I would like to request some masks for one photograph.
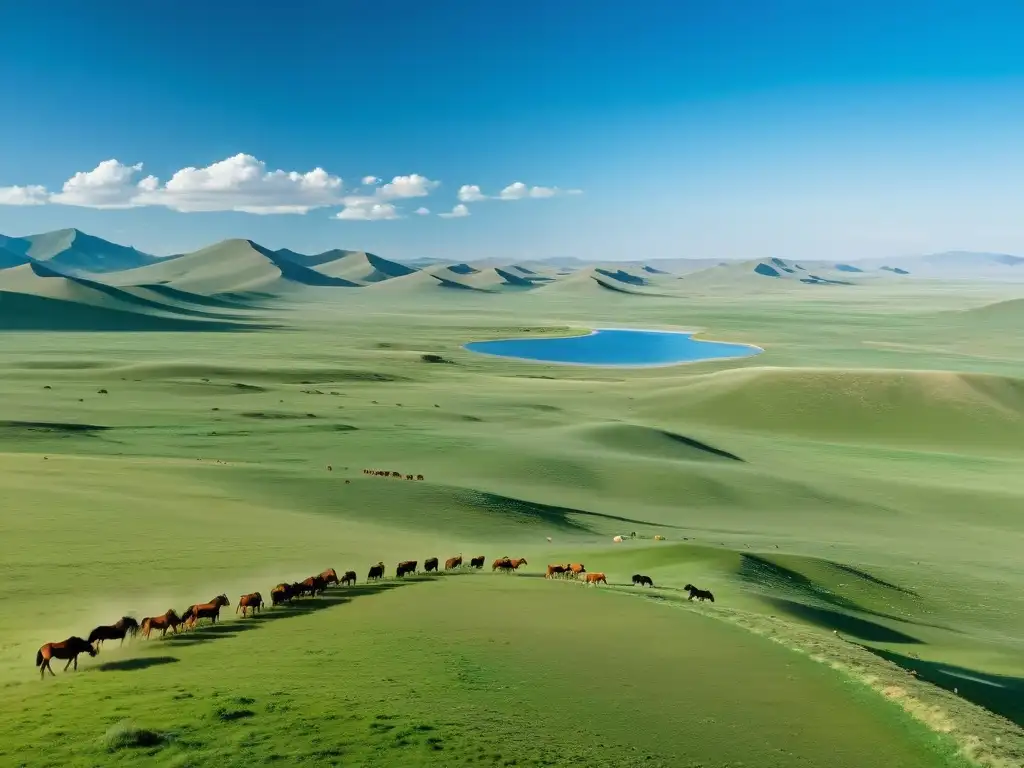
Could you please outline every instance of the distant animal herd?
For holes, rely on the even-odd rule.
[[[46,643],[37,651],[35,663],[43,680],[47,671],[55,675],[50,665],[51,659],[66,660],[65,671],[70,667],[78,668],[78,656],[83,653],[95,658],[105,640],[119,640],[122,646],[126,637],[133,638],[140,634],[148,640],[157,629],[164,638],[169,630],[174,634],[194,630],[202,619],[214,624],[219,620],[221,608],[231,605],[227,594],[221,594],[204,603],[191,605],[180,614],[171,608],[161,615],[146,617],[140,622],[131,617],[123,616],[112,624],[95,627],[86,639],[74,635],[65,641]],[[296,599],[321,595],[331,586],[351,586],[357,583],[357,572],[349,570],[340,577],[335,569],[329,568],[318,575],[309,577],[300,582],[283,582],[270,589],[271,608],[287,604]],[[568,579],[581,580],[587,585],[609,584],[604,572],[588,572],[582,563],[548,564],[545,579]],[[253,616],[262,611],[266,604],[260,591],[240,596],[235,613],[241,611],[242,617]],[[492,572],[512,573],[529,564],[526,559],[504,556],[492,562]],[[401,579],[407,575],[420,573],[417,559],[398,562],[395,568],[395,578]],[[683,589],[689,593],[689,600],[714,601],[713,593],[688,584]],[[385,578],[385,564],[381,561],[369,567],[366,582],[374,582]],[[456,571],[465,567],[462,554],[444,561],[444,572]],[[634,574],[631,581],[634,586],[655,587],[653,580],[644,574]],[[440,559],[433,557],[424,560],[423,573],[439,572]],[[481,570],[485,564],[485,555],[470,557],[469,568]]]
[[[421,474],[415,474],[417,475],[407,474],[403,475],[403,473],[395,471],[370,469],[363,469],[362,471],[364,475],[393,478],[403,478],[407,480],[423,481],[426,478]]]

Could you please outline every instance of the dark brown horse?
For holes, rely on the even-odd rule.
[[[715,601],[714,597],[711,591],[698,588],[690,584],[684,586],[685,591],[689,592],[689,596],[688,600],[696,599],[700,601],[710,600],[713,604]]]
[[[230,605],[230,602],[225,593],[217,596],[207,603],[190,606],[183,615],[182,618],[190,629],[195,627],[200,619],[209,618],[214,625],[219,618],[221,607]]]
[[[342,576],[341,580],[341,584],[346,585],[355,585],[357,580],[357,576],[355,571],[349,570]]]
[[[90,642],[77,636],[73,636],[64,641],[44,644],[37,652],[35,664],[40,668],[41,679],[45,678],[45,672],[48,670],[52,676],[55,676],[49,662],[54,658],[67,661],[64,672],[73,664],[77,671],[77,658],[82,653],[88,653],[90,657],[95,657],[99,651]]]
[[[326,589],[327,583],[320,575],[308,577],[300,585],[300,596],[307,595],[313,597],[323,593]]]
[[[384,578],[384,573],[385,567],[383,562],[379,562],[379,563],[370,567],[368,574],[367,580],[371,581]]]
[[[477,556],[471,558],[470,566],[481,570],[485,563],[485,556]]]
[[[425,560],[424,563],[424,572],[435,572],[438,570],[438,566],[439,562],[437,557],[433,557]]]
[[[262,596],[259,592],[243,595],[239,599],[236,609],[236,615],[241,608],[243,619],[246,615],[248,610],[253,615],[261,610],[264,603]]]
[[[411,573],[415,574],[418,565],[418,561],[402,561],[397,564],[396,569],[396,577],[403,577],[406,573]]]
[[[184,623],[183,621],[173,609],[169,609],[164,615],[144,618],[140,626],[141,635],[148,639],[153,629],[161,629],[161,637],[165,636],[168,628],[172,629],[175,634],[177,633],[177,628]]]
[[[126,636],[135,637],[139,630],[139,624],[135,619],[125,616],[120,619],[112,625],[97,626],[91,633],[88,638],[89,643],[97,646],[106,640],[120,639],[122,646]]]
[[[280,583],[271,590],[271,595],[272,605],[276,606],[291,600],[294,595],[294,591],[292,585],[285,583]]]

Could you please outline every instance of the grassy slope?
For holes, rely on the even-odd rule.
[[[770,294],[757,302],[606,295],[593,299],[441,291],[405,294],[402,312],[375,309],[372,292],[343,291],[345,301],[293,316],[304,332],[123,339],[105,336],[7,335],[2,342],[8,376],[0,384],[0,489],[11,510],[0,549],[8,584],[0,617],[0,679],[7,683],[0,743],[12,755],[57,765],[83,746],[102,756],[104,732],[126,716],[174,738],[155,752],[162,762],[204,764],[196,755],[241,760],[248,743],[259,757],[444,765],[472,754],[483,764],[553,760],[561,748],[586,765],[633,765],[637,753],[653,764],[820,764],[829,745],[843,740],[845,765],[864,765],[868,754],[906,755],[890,764],[941,765],[943,746],[901,720],[896,708],[801,658],[698,614],[717,614],[789,637],[804,631],[824,645],[835,627],[849,640],[827,646],[847,666],[883,653],[1019,721],[1021,615],[1021,450],[1007,436],[1019,403],[1014,380],[977,380],[968,374],[1022,375],[1020,340],[964,315],[935,314],[958,299],[966,309],[1006,297],[936,288],[882,290],[837,304]],[[637,570],[655,577],[661,599],[647,602],[519,577],[476,576],[405,587],[242,631],[236,629],[102,655],[84,666],[116,665],[40,687],[28,661],[39,644],[133,612],[140,617],[226,590],[231,596],[332,566],[360,570],[373,561],[452,554],[527,555],[535,572],[547,561],[582,559],[621,585]],[[476,358],[458,347],[467,339],[508,336],[523,327],[622,323],[624,316],[640,327],[692,323],[716,339],[756,342],[768,351],[751,361],[632,372],[560,368]],[[713,589],[720,603],[695,611],[677,601],[687,580]],[[893,368],[958,370],[955,387],[934,387],[930,377],[885,373]],[[427,475],[425,484],[362,477],[366,465]],[[965,702],[939,700],[959,729],[982,722]],[[671,541],[611,546],[610,536],[632,530]],[[872,309],[879,298],[918,308],[901,318]],[[663,433],[667,431],[734,454],[743,461],[723,458]],[[92,432],[24,422],[82,423],[113,427]],[[74,714],[57,723],[38,714],[55,705]],[[423,352],[443,354],[457,365],[422,364]],[[147,752],[125,748],[108,759],[131,762]],[[836,367],[877,369],[869,373],[820,373]],[[990,751],[993,731],[973,731]]]

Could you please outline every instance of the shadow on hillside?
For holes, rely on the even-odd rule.
[[[1024,678],[990,674],[942,663],[922,660],[875,648],[860,646],[869,652],[906,670],[916,672],[919,679],[952,692],[955,688],[957,695],[1009,720],[1020,726],[1024,726]]]
[[[849,635],[868,642],[895,644],[922,644],[920,640],[904,633],[878,623],[837,611],[808,605],[787,599],[768,597],[768,602],[782,612],[792,617],[826,629],[833,630],[845,635]]]
[[[463,490],[455,493],[456,498],[478,509],[501,514],[507,520],[526,523],[540,522],[564,530],[589,533],[602,533],[588,526],[573,520],[569,516],[581,516],[609,520],[633,525],[663,528],[681,528],[681,526],[658,523],[568,507],[549,505],[488,492],[472,490]]]
[[[138,670],[175,663],[179,661],[178,657],[166,656],[153,656],[149,657],[145,657],[125,659],[102,663],[92,668],[93,670],[105,672],[114,671],[133,671]]]
[[[333,587],[321,596],[314,598],[297,598],[290,603],[274,607],[268,607],[253,616],[243,618],[239,615],[232,620],[222,610],[222,617],[217,624],[204,624],[193,630],[168,635],[161,640],[175,646],[189,646],[203,644],[226,637],[231,637],[259,627],[267,623],[296,616],[306,615],[346,603],[363,596],[378,594],[407,585],[432,581],[434,577],[414,576],[407,579],[344,587]]]
[[[867,608],[852,600],[835,593],[798,572],[756,555],[742,553],[739,575],[746,582],[767,588],[770,592],[788,594],[801,599],[824,604],[840,611],[848,611],[887,620],[955,632],[952,628],[886,613]],[[842,566],[841,570],[872,582],[879,582],[884,587],[901,591],[900,588],[877,579],[864,572],[848,566]],[[826,561],[829,566],[837,567],[837,564]]]
[[[874,576],[872,574],[851,566],[833,561],[829,561],[830,566],[844,573],[851,575],[875,585],[899,592],[903,594],[915,597],[919,596],[917,592],[911,589],[902,587]]]

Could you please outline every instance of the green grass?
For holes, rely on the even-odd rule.
[[[309,293],[259,310],[259,320],[283,328],[243,334],[7,333],[0,342],[0,495],[5,505],[0,567],[5,583],[0,605],[0,764],[27,765],[163,764],[554,765],[868,765],[949,766],[971,759],[1022,760],[1020,638],[1024,632],[1021,503],[1024,499],[1024,341],[992,313],[950,312],[1014,298],[1011,288],[905,284],[742,296],[719,292],[687,298],[538,291],[520,294],[412,290],[390,303],[374,288]],[[552,333],[627,321],[639,327],[699,327],[710,338],[759,344],[767,351],[749,360],[631,371],[533,365],[472,356],[461,343],[522,333]],[[30,661],[39,646],[129,614],[142,618],[222,593],[232,598],[223,625],[181,638],[107,646],[77,672],[41,682]],[[377,559],[390,564],[388,585],[344,590],[244,621],[233,616],[237,595],[334,567],[364,574]],[[393,587],[395,561],[458,554],[528,557],[525,574],[421,578]],[[608,573],[609,589],[539,579],[545,563],[571,560]],[[688,604],[680,588],[689,581],[715,591],[715,605]],[[365,477],[363,467],[426,475],[424,483]],[[653,576],[655,591],[628,586],[637,571]],[[632,531],[642,538],[613,546],[611,536]],[[424,354],[439,354],[453,365],[424,363]]]

